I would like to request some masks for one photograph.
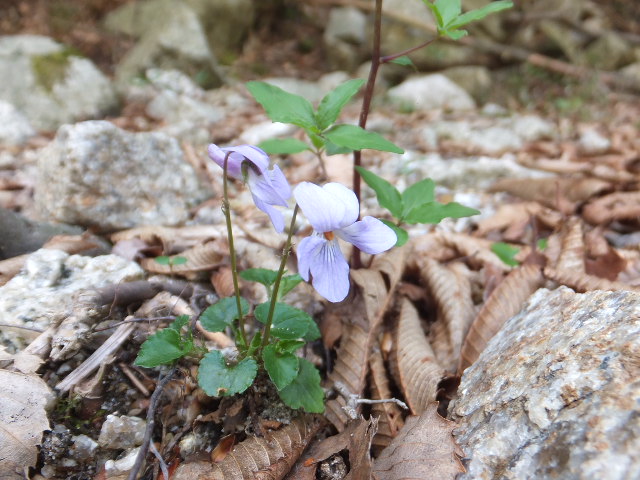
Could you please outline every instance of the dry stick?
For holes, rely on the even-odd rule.
[[[156,408],[163,389],[176,372],[178,368],[173,368],[160,380],[150,399],[147,415],[147,425],[143,441],[141,445],[134,465],[128,476],[128,480],[135,480],[143,464],[149,449],[149,446],[155,423],[154,417]]]
[[[147,397],[150,395],[149,391],[135,375],[129,366],[122,362],[120,362],[119,365],[122,371],[129,379],[134,385],[139,390]]]
[[[544,69],[580,79],[595,77],[604,83],[615,88],[636,92],[640,92],[640,84],[622,75],[611,72],[605,72],[575,65],[517,47],[474,37],[464,37],[454,42],[456,42],[483,52],[497,55],[506,60],[514,60],[522,62],[526,62]],[[437,35],[437,31],[434,25],[426,24],[414,18],[391,11],[385,11],[385,16],[410,26]],[[321,5],[333,5],[350,6],[369,12],[375,9],[368,1],[358,0],[306,0],[307,3]],[[453,43],[454,41],[445,37],[441,40]]]

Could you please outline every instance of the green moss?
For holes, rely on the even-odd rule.
[[[59,82],[64,80],[71,56],[80,56],[79,52],[75,49],[71,48],[65,48],[62,50],[54,53],[43,55],[33,56],[31,60],[33,73],[34,72],[37,84],[49,91],[51,91],[54,85]]]

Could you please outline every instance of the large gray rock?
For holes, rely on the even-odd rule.
[[[462,88],[442,74],[414,75],[388,91],[388,96],[391,101],[404,109],[413,110],[423,110],[442,109],[454,111],[474,109],[476,105],[472,97]]]
[[[467,458],[467,472],[460,480],[483,479],[540,479],[545,478],[597,480],[640,479],[640,314],[640,294],[626,291],[611,292],[595,291],[579,295],[564,286],[554,291],[541,289],[531,297],[523,310],[507,322],[502,329],[489,343],[477,362],[464,372],[452,417],[460,423],[455,435]]]
[[[142,279],[143,270],[135,263],[114,255],[106,255],[93,258],[79,255],[71,255],[58,250],[40,249],[28,257],[21,272],[0,288],[0,322],[5,326],[0,331],[0,340],[8,341],[18,349],[28,343],[37,333],[23,328],[44,330],[54,321],[69,314],[73,308],[74,295],[82,291],[96,289],[107,285]],[[7,326],[23,327],[14,330]]]
[[[474,100],[482,105],[488,98],[494,85],[489,69],[485,67],[481,66],[466,65],[449,68],[442,72],[445,76],[461,87],[472,96]]]
[[[101,116],[117,107],[118,101],[110,81],[91,61],[80,56],[74,51],[46,37],[32,35],[0,36],[0,99],[12,104],[27,117],[29,121],[35,128],[45,130],[54,130],[62,124]]]
[[[331,9],[328,22],[324,32],[323,38],[327,52],[327,56],[329,63],[333,69],[339,69],[351,71],[355,70],[362,62],[365,58],[366,51],[363,47],[367,39],[367,19],[366,15],[356,8],[350,7],[339,7]]]
[[[146,70],[155,67],[163,69],[175,69],[183,71],[207,88],[219,86],[222,82],[223,75],[213,52],[209,46],[207,37],[196,12],[185,3],[171,0],[148,0],[143,2],[135,2],[127,4],[109,15],[105,21],[105,25],[109,30],[138,37],[138,42],[125,56],[116,68],[116,78],[120,88],[124,88],[136,78],[143,77]]]
[[[206,197],[208,192],[201,187],[194,169],[186,160],[177,141],[163,133],[131,133],[120,129],[107,121],[91,121],[61,127],[55,138],[43,151],[38,162],[38,176],[35,199],[37,207],[43,216],[61,222],[106,230],[115,230],[141,225],[178,225],[188,218],[190,208]]]
[[[597,39],[587,48],[584,54],[586,61],[589,65],[598,69],[607,70],[615,70],[632,62],[634,58],[632,46],[626,40],[619,35],[613,32],[608,32]]]

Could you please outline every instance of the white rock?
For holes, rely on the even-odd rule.
[[[141,225],[177,225],[187,220],[190,208],[204,199],[208,195],[192,166],[187,162],[177,141],[163,133],[131,133],[120,129],[107,121],[90,121],[61,127],[53,141],[43,150],[38,162],[38,181],[36,189],[36,205],[43,216],[74,225],[91,226],[104,230],[115,230]]]
[[[473,99],[466,91],[442,74],[430,74],[432,75],[413,76],[388,91],[388,97],[394,103],[404,108],[423,110],[442,109],[455,111],[475,109],[476,105]]]
[[[324,40],[330,45],[337,40],[358,45],[364,43],[366,39],[367,16],[361,10],[351,7],[337,7],[330,10],[329,18],[324,33]]]
[[[110,81],[90,60],[80,57],[76,53],[46,37],[31,35],[0,36],[0,99],[11,103],[26,116],[36,129],[53,130],[62,124],[103,115],[118,106],[118,101]]]
[[[109,449],[123,449],[136,447],[141,445],[143,441],[146,428],[147,422],[141,418],[124,415],[120,416],[109,414],[102,426],[98,440],[98,443],[101,447]]]
[[[605,153],[611,148],[611,141],[598,132],[595,128],[585,128],[582,132],[578,141],[578,146],[581,152],[586,155],[597,155]]]
[[[450,410],[460,426],[453,432],[465,454],[467,472],[459,479],[468,480],[497,478],[517,480],[551,478],[591,480],[619,480],[640,478],[640,403],[640,364],[637,360],[640,349],[640,293],[620,291],[614,292],[594,291],[579,295],[564,286],[554,291],[541,289],[531,297],[521,312],[509,320],[489,343],[476,362],[464,372],[456,401]]]
[[[104,465],[106,477],[111,478],[117,476],[121,476],[129,472],[135,464],[140,447],[131,449],[122,457],[116,460],[107,460]]]
[[[93,458],[98,447],[98,443],[94,440],[86,435],[82,434],[77,436],[72,437],[72,445],[70,449],[71,455],[76,459],[82,462]]]
[[[4,101],[0,101],[0,143],[11,145],[21,145],[28,139],[36,134],[28,119],[10,103]]]
[[[242,133],[239,137],[239,143],[254,145],[261,143],[263,141],[283,136],[287,136],[293,134],[297,128],[295,126],[278,122],[269,122],[262,122],[252,126],[242,132]]]
[[[91,257],[72,255],[57,250],[41,249],[29,255],[21,272],[0,288],[0,323],[44,330],[53,319],[69,313],[75,295],[85,290],[99,288],[106,285],[141,279],[144,271],[135,263],[114,255]],[[26,330],[2,329],[0,336],[11,341],[17,346],[22,346]]]

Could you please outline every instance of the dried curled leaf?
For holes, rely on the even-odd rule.
[[[456,424],[439,416],[437,412],[437,403],[433,402],[428,405],[420,416],[409,417],[400,433],[382,453],[374,464],[372,479],[377,480],[398,480],[403,479],[440,480],[455,479],[456,475],[466,471],[460,461],[462,453],[453,437],[452,432]]]
[[[438,384],[445,374],[445,370],[438,363],[432,349],[423,331],[417,311],[410,301],[403,299],[396,332],[395,348],[392,352],[391,364],[395,378],[403,392],[406,400],[413,414],[421,414],[435,398]]]
[[[45,382],[36,375],[26,375],[21,373],[4,370],[0,370],[0,382],[3,386],[0,392],[0,401],[3,405],[0,409],[0,478],[9,480],[24,479],[25,470],[35,465],[38,453],[37,447],[40,443],[43,431],[49,428],[49,423],[45,407],[53,402],[53,394]]]
[[[467,269],[462,263],[456,262],[448,266],[427,257],[422,260],[421,276],[427,285],[435,300],[438,310],[436,322],[432,325],[430,335],[432,347],[439,364],[449,371],[455,371],[463,342],[475,314],[471,291],[471,285],[468,278],[461,269]]]
[[[513,195],[526,200],[532,200],[565,213],[572,213],[578,204],[585,201],[598,194],[611,188],[611,183],[594,178],[572,177],[567,178],[561,177],[545,178],[503,179],[498,181],[491,187],[490,191],[505,191]]]
[[[593,224],[607,224],[614,220],[629,219],[637,219],[640,215],[640,191],[632,192],[616,192],[594,200],[585,206],[582,213],[586,221]]]
[[[543,224],[552,228],[559,226],[562,220],[562,215],[555,211],[545,207],[536,202],[524,202],[520,203],[512,203],[501,205],[493,216],[480,220],[478,224],[478,228],[474,232],[476,236],[483,237],[489,232],[498,231],[504,231],[503,238],[509,241],[521,240],[522,232],[530,222],[530,217],[535,217]]]
[[[352,278],[359,287],[354,301],[337,307],[343,319],[349,319],[345,326],[334,369],[328,376],[328,384],[332,385],[339,382],[347,388],[351,394],[360,395],[364,390],[368,368],[368,358],[376,337],[376,333],[384,315],[393,297],[393,292],[401,276],[404,265],[404,249],[395,249],[385,255],[377,256],[370,269],[361,269],[352,271]],[[327,402],[325,416],[341,432],[350,419],[343,408],[347,402],[342,396]],[[385,276],[389,282],[389,289],[385,281]],[[332,314],[336,315],[335,308]]]
[[[141,266],[146,270],[153,273],[166,274],[185,274],[195,272],[210,270],[220,265],[225,256],[225,251],[217,242],[213,241],[201,245],[197,245],[176,255],[170,256],[169,264],[160,264],[153,258],[146,258],[141,260]],[[186,259],[186,261],[182,260],[183,264],[175,260],[180,258]]]
[[[206,462],[201,461],[181,464],[172,477],[173,480],[278,480],[284,477],[323,424],[320,416],[307,415],[296,419],[290,424],[263,437],[252,436],[234,446],[232,450],[218,463]]]
[[[198,226],[176,227],[152,226],[143,226],[117,232],[111,235],[110,240],[114,243],[124,240],[128,240],[138,238],[149,244],[153,244],[159,242],[163,244],[167,250],[171,250],[171,247],[178,246],[185,248],[191,247],[212,239],[217,239],[226,237],[226,232],[223,226]]]
[[[404,424],[402,413],[397,404],[390,402],[386,402],[381,404],[373,404],[371,410],[371,417],[378,417],[378,429],[373,439],[372,446],[373,451],[376,456],[395,438]],[[369,362],[370,364],[370,380],[371,398],[375,400],[380,399],[388,399],[392,397],[388,382],[387,373],[381,351],[377,349],[372,352]]]
[[[564,270],[574,271],[581,274],[585,272],[584,257],[585,259],[585,247],[582,224],[580,219],[576,217],[572,217],[566,223],[562,231],[561,251],[557,263],[557,269]]]
[[[458,374],[462,374],[465,369],[476,361],[488,342],[500,329],[505,322],[520,311],[524,301],[542,285],[543,279],[540,267],[536,265],[525,264],[510,272],[495,289],[474,320],[462,346],[458,368]]]

